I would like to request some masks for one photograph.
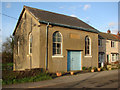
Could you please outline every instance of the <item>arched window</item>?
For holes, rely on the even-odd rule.
[[[29,54],[32,54],[32,34],[30,32],[29,37]]]
[[[91,41],[89,37],[87,35],[85,38],[85,55],[91,55]]]
[[[58,32],[53,33],[53,55],[62,55],[62,37],[61,33],[57,31]]]
[[[20,43],[21,42],[17,41],[17,52],[18,56],[19,54]]]

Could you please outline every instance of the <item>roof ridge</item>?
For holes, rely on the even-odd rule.
[[[78,17],[74,17],[67,15],[58,13],[50,11],[40,9],[27,6],[24,5],[25,8],[30,8],[39,10],[51,13],[60,15],[70,17],[75,18],[79,20],[81,19],[76,18]],[[81,21],[82,21],[83,20],[81,20]]]
[[[108,34],[115,35],[117,35],[112,33],[101,32],[100,33]]]

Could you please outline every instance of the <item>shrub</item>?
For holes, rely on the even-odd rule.
[[[111,70],[117,69],[115,68],[111,68]]]
[[[97,70],[97,68],[95,67],[93,67],[95,73]]]
[[[101,67],[101,71],[109,70],[106,68],[106,67]]]
[[[82,70],[87,70],[87,68],[86,67],[82,67]]]
[[[23,83],[26,82],[32,82],[39,81],[43,80],[52,79],[52,78],[49,74],[44,71],[44,69],[36,68],[38,69],[34,69],[27,71],[29,70],[21,71],[8,71],[4,70],[3,72],[2,79],[3,80],[2,83],[3,85],[6,84]]]
[[[120,65],[118,65],[118,69],[120,69]]]
[[[89,66],[88,71],[91,71],[92,67],[90,67]]]

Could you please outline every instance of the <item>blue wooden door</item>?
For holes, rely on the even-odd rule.
[[[81,51],[68,51],[67,60],[67,71],[76,70],[81,70]]]

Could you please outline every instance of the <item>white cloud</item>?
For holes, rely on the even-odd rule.
[[[112,26],[116,26],[118,24],[114,22],[111,22],[107,25]]]
[[[118,33],[118,29],[116,29],[112,30],[113,35],[114,34],[117,34]]]
[[[91,8],[91,5],[87,4],[85,6],[84,4],[83,10],[87,10],[87,9]]]
[[[6,8],[11,8],[11,3],[6,3]]]
[[[107,27],[110,29],[114,29],[117,28],[118,24],[119,23],[113,22],[109,22]]]
[[[72,15],[69,16],[73,17],[78,17],[76,15],[72,14]]]
[[[82,7],[82,5],[79,5],[79,7]]]

